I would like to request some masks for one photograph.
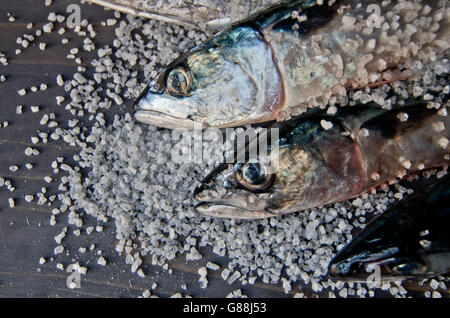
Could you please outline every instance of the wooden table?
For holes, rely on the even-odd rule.
[[[25,49],[16,43],[16,39],[25,33],[34,34],[36,27],[42,27],[47,21],[48,12],[65,13],[67,6],[74,1],[56,0],[49,8],[43,5],[44,1],[29,0],[3,1],[0,16],[0,52],[5,53],[8,59],[8,66],[0,66],[0,75],[5,75],[8,79],[0,85],[0,122],[8,121],[9,127],[0,129],[0,176],[11,181],[16,190],[11,192],[4,187],[0,187],[0,297],[138,297],[155,282],[159,285],[153,293],[164,298],[178,292],[198,297],[223,297],[233,290],[241,288],[244,294],[255,297],[291,297],[298,288],[289,295],[285,295],[280,285],[268,285],[257,282],[254,286],[241,287],[239,283],[228,285],[220,276],[220,272],[208,272],[209,287],[201,290],[197,269],[210,261],[224,265],[228,264],[228,259],[218,257],[207,248],[202,250],[203,260],[187,263],[183,255],[170,263],[172,274],[162,268],[150,265],[150,260],[145,259],[143,267],[148,275],[143,279],[130,272],[130,265],[125,265],[124,258],[114,251],[115,243],[113,222],[108,223],[103,232],[77,236],[70,233],[77,228],[67,224],[67,216],[57,214],[55,227],[50,225],[51,210],[58,205],[37,205],[36,193],[44,186],[47,190],[46,196],[58,193],[58,183],[63,173],[53,174],[51,164],[58,157],[64,157],[65,162],[74,162],[70,159],[80,149],[72,147],[60,140],[54,141],[48,138],[48,143],[32,144],[30,137],[51,130],[45,126],[38,124],[44,114],[55,113],[60,127],[67,127],[67,121],[73,117],[62,106],[58,106],[55,99],[57,95],[68,96],[56,83],[57,74],[62,74],[65,79],[70,79],[76,71],[77,63],[66,58],[70,48],[82,47],[82,38],[66,28],[68,32],[61,37],[55,30],[49,34],[44,34]],[[113,17],[113,13],[98,6],[83,4],[81,8],[82,19],[87,18],[98,34],[94,41],[97,47],[112,43],[114,36],[114,27],[103,27],[100,22]],[[86,276],[82,276],[81,288],[69,289],[65,283],[70,273],[55,268],[58,262],[66,266],[76,261],[89,268]],[[66,251],[50,261],[56,244],[54,238],[66,225],[69,233],[63,242]],[[107,118],[111,118],[113,114],[131,110],[132,105],[126,104],[121,107],[108,111]],[[96,56],[96,51],[90,54],[83,52],[83,63],[89,71],[90,60]],[[30,92],[29,88],[34,85],[38,87],[42,82],[48,85],[47,91]],[[24,152],[27,147],[39,149],[40,155],[27,157]],[[96,264],[99,249],[108,262],[105,267]],[[23,200],[26,194],[35,194],[35,200],[29,204]],[[93,218],[86,216],[86,226],[97,224]],[[76,251],[81,246],[87,246],[88,252],[82,255]],[[38,42],[47,42],[46,51],[40,51]],[[41,110],[37,113],[31,112],[30,105],[38,105]],[[8,198],[14,198],[15,208],[9,208]],[[67,45],[60,44],[63,36],[71,40]],[[21,97],[17,92],[24,87],[28,93]],[[18,115],[15,108],[23,104],[23,113]],[[44,181],[44,176],[51,176],[54,180],[48,184]],[[18,172],[10,172],[9,167],[15,165],[19,167]],[[34,168],[30,170],[24,167],[27,162],[33,164]],[[182,283],[187,284],[187,292],[179,288]],[[95,251],[89,251],[89,245],[96,243]],[[38,263],[42,256],[48,261],[42,265]],[[9,22],[8,12],[15,18],[15,22]],[[22,48],[22,54],[15,55],[16,48]],[[29,31],[26,26],[31,22],[35,25]],[[89,122],[81,121],[82,125],[89,127]]]
[[[48,12],[65,13],[67,6],[74,1],[58,0],[48,8],[43,5],[44,1],[28,0],[3,1],[0,16],[0,52],[7,54],[9,64],[5,66],[0,65],[0,75],[5,75],[8,79],[0,85],[0,123],[7,121],[10,126],[0,129],[0,176],[11,181],[16,190],[11,192],[4,187],[0,187],[0,297],[136,297],[155,283],[159,286],[152,293],[164,298],[179,292],[196,297],[224,297],[230,292],[239,288],[249,297],[291,297],[298,291],[310,296],[313,292],[297,283],[287,296],[280,285],[264,284],[258,281],[253,285],[241,286],[238,281],[229,286],[220,276],[220,272],[208,271],[208,289],[201,289],[197,269],[210,261],[225,266],[229,260],[215,255],[210,248],[199,249],[204,256],[200,261],[186,262],[183,255],[169,263],[172,274],[160,267],[152,266],[150,259],[145,258],[143,267],[147,275],[144,279],[130,272],[130,265],[125,265],[124,258],[115,252],[115,232],[113,222],[108,223],[103,232],[77,236],[71,234],[76,228],[67,224],[67,216],[57,215],[57,225],[51,226],[49,222],[52,209],[58,206],[37,205],[36,199],[30,203],[23,201],[26,194],[36,194],[44,186],[47,190],[46,196],[58,193],[58,185],[63,173],[53,174],[51,164],[58,157],[63,157],[66,162],[73,163],[72,156],[81,149],[72,147],[60,140],[34,145],[30,138],[40,132],[49,132],[48,128],[38,123],[44,114],[55,113],[60,127],[67,127],[67,121],[73,117],[56,103],[55,96],[68,96],[56,83],[57,74],[62,74],[65,79],[72,78],[77,66],[75,62],[66,58],[70,48],[82,47],[82,39],[67,28],[68,32],[61,37],[56,31],[43,35],[17,56],[14,51],[21,46],[16,43],[17,37],[34,32],[26,27],[28,23],[33,22],[33,30],[46,24]],[[113,17],[113,13],[97,6],[82,4],[81,15],[93,24],[98,35],[94,41],[97,47],[112,43],[115,28],[102,26],[100,22]],[[57,269],[55,264],[60,263],[66,266],[77,261],[88,268],[88,274],[82,277],[81,288],[71,289],[67,287],[68,272]],[[68,227],[68,235],[64,240],[65,252],[52,259],[55,244],[54,238],[64,227]],[[19,96],[18,91],[42,83],[48,84],[48,90]],[[114,114],[132,111],[132,104],[127,103],[108,111],[105,117],[112,118]],[[81,54],[88,74],[92,74],[89,61],[96,56],[95,52]],[[27,147],[39,149],[40,155],[27,157],[24,152]],[[97,265],[99,250],[108,262],[106,266]],[[85,226],[98,225],[92,217],[85,216]],[[38,42],[47,42],[47,50],[41,51],[38,47]],[[40,105],[39,113],[31,113],[30,105]],[[89,251],[82,255],[77,251],[80,246],[86,246]],[[23,115],[16,114],[17,105],[23,105]],[[15,208],[9,208],[8,198],[14,198]],[[70,39],[69,45],[60,44],[63,37]],[[10,172],[9,167],[15,165],[19,167],[18,172]],[[90,127],[90,122],[81,120],[80,126]],[[16,18],[14,23],[9,22],[7,12]],[[51,176],[53,181],[47,184],[44,180],[44,176]],[[24,167],[27,162],[33,164],[34,168],[29,170]],[[40,266],[38,261],[42,256],[48,261]],[[187,292],[180,288],[181,284],[187,284]],[[94,243],[94,251],[88,249]],[[416,296],[423,296],[422,290]],[[328,296],[328,289],[323,295]]]

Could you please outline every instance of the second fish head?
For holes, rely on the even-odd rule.
[[[333,118],[325,117],[334,123],[331,128],[323,129],[321,122],[324,117],[318,116],[304,120],[300,118],[280,124],[278,143],[270,145],[266,156],[258,156],[235,163],[224,163],[220,165],[207,176],[195,192],[195,198],[200,201],[195,210],[201,214],[218,217],[249,219],[265,218],[300,211],[333,202],[337,202],[352,197],[360,191],[364,174],[359,148],[345,127]]]

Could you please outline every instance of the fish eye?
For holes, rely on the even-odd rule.
[[[170,71],[167,77],[166,81],[166,85],[167,91],[170,95],[175,96],[187,96],[191,88],[192,82],[191,76],[190,76],[189,72],[182,67],[177,67]]]
[[[271,186],[275,178],[274,174],[269,172],[269,167],[262,163],[256,162],[248,162],[241,167],[236,173],[236,179],[241,186],[248,190],[253,191],[261,191],[265,190]]]
[[[419,264],[415,262],[403,263],[403,262],[393,267],[392,270],[394,273],[406,275],[415,274],[413,273],[420,272],[418,273],[425,271],[424,266]]]

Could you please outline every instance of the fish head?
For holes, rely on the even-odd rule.
[[[267,210],[267,208],[270,204],[270,197],[273,192],[275,177],[274,173],[266,172],[266,165],[260,162],[248,162],[236,164],[223,164],[217,168],[207,177],[203,180],[202,185],[195,190],[194,196],[196,200],[201,201],[196,205],[195,210],[201,214],[216,217],[249,219],[256,219],[269,217],[277,215]]]
[[[203,181],[201,186],[196,189],[195,198],[200,201],[195,210],[201,214],[218,217],[254,219],[263,218],[300,211],[305,209],[319,206],[332,202],[345,199],[359,189],[354,187],[355,179],[359,185],[361,170],[360,156],[350,137],[341,136],[341,128],[336,124],[333,128],[326,131],[320,125],[320,120],[301,120],[299,125],[296,120],[285,123],[278,133],[277,142],[270,142],[265,154],[257,153],[244,160],[233,163],[223,163],[210,173]],[[251,144],[247,149],[253,148]]]
[[[435,265],[444,259],[448,263],[450,253],[441,253],[434,255],[423,255],[414,251],[404,251],[400,245],[393,244],[389,244],[380,238],[378,242],[368,240],[362,243],[359,239],[355,240],[360,244],[352,244],[341,252],[337,254],[330,264],[328,272],[330,276],[341,278],[369,278],[373,274],[378,275],[379,280],[388,280],[403,277],[426,276],[432,273],[436,274],[433,270],[443,266]]]
[[[218,217],[249,219],[266,218],[283,214],[295,202],[294,197],[300,193],[293,193],[297,189],[301,188],[301,184],[297,182],[299,171],[288,164],[286,157],[279,167],[275,167],[279,162],[275,164],[279,159],[273,150],[268,157],[260,157],[240,163],[230,164],[223,164],[210,173],[195,192],[195,199],[201,201],[195,208],[200,214]],[[281,149],[281,156],[296,157],[302,157],[301,161],[305,159],[303,151],[294,152]],[[305,176],[308,174],[306,170],[312,167],[305,161]]]
[[[195,122],[201,122],[204,127],[224,127],[244,125],[250,123],[261,122],[274,119],[283,99],[283,92],[279,72],[274,62],[271,49],[266,43],[260,32],[249,26],[240,26],[223,32],[204,44],[191,50],[174,61],[153,80],[143,92],[137,102],[135,116],[138,121],[166,128],[185,128],[192,129]]]

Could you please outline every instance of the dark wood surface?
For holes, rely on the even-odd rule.
[[[208,273],[209,285],[207,289],[201,289],[198,280],[197,269],[210,261],[224,265],[228,263],[228,259],[218,257],[208,249],[202,249],[203,260],[188,263],[183,256],[170,263],[172,274],[160,267],[150,265],[150,260],[145,259],[143,267],[148,277],[142,278],[130,272],[130,265],[126,265],[123,258],[114,251],[115,243],[113,222],[108,223],[103,232],[78,236],[71,234],[75,227],[68,225],[66,215],[57,215],[57,225],[50,226],[51,209],[58,206],[37,205],[36,200],[29,204],[22,199],[28,194],[36,194],[43,187],[47,188],[46,196],[58,193],[57,189],[62,173],[56,175],[52,173],[51,162],[58,157],[64,157],[68,163],[79,149],[68,145],[62,141],[49,140],[47,144],[32,145],[30,137],[50,130],[38,123],[44,114],[55,113],[60,127],[67,127],[67,121],[72,116],[61,106],[57,106],[55,96],[59,95],[68,96],[56,83],[57,74],[61,74],[68,80],[76,71],[77,63],[66,58],[70,48],[81,47],[83,39],[67,28],[67,33],[62,36],[55,31],[49,34],[44,34],[25,49],[16,43],[16,38],[25,34],[34,34],[35,29],[47,23],[48,12],[64,13],[71,1],[57,0],[49,8],[43,5],[44,1],[29,0],[1,1],[0,10],[0,52],[5,53],[8,59],[8,66],[0,65],[0,75],[5,75],[8,79],[0,85],[0,122],[9,121],[9,127],[0,129],[0,176],[12,181],[15,191],[11,192],[4,187],[0,188],[0,297],[138,297],[155,282],[159,285],[153,293],[161,297],[167,297],[178,292],[198,297],[224,297],[231,291],[241,288],[244,294],[254,297],[289,297],[300,289],[296,288],[289,295],[285,295],[280,285],[268,285],[257,282],[254,286],[229,285],[221,279],[219,271]],[[103,27],[100,22],[113,17],[113,13],[97,6],[85,4],[81,6],[82,19],[87,18],[98,34],[94,41],[98,47],[111,43],[114,38],[114,27]],[[69,289],[65,283],[69,273],[56,269],[56,262],[66,266],[75,260],[88,267],[88,275],[82,276],[81,289]],[[54,237],[67,225],[69,233],[62,243],[67,250],[51,261],[55,244]],[[24,150],[29,146],[39,150],[40,156],[25,157]],[[89,69],[89,62],[96,54],[82,52],[83,64]],[[48,90],[34,93],[28,91],[30,87],[48,84]],[[105,267],[96,264],[99,249],[108,262]],[[132,105],[126,104],[113,112],[130,111]],[[38,105],[42,109],[37,113],[31,113],[30,105]],[[38,47],[38,42],[47,42],[47,50],[41,51]],[[86,226],[97,224],[92,218],[85,216]],[[81,245],[88,248],[87,254],[81,254],[76,251]],[[28,92],[25,96],[18,96],[17,91],[25,87]],[[23,105],[23,115],[16,114],[16,105]],[[14,198],[16,205],[13,209],[9,207],[8,198]],[[49,175],[55,180],[48,184],[42,179]],[[20,168],[16,173],[8,170],[13,164]],[[14,23],[9,22],[7,12],[16,18]],[[70,39],[69,44],[61,45],[62,37]],[[32,163],[35,167],[30,170],[25,168],[25,163]],[[48,259],[45,264],[39,265],[40,256]],[[95,251],[89,251],[89,245],[96,243]],[[30,31],[25,27],[31,21],[34,25]],[[187,292],[179,288],[181,284],[187,284]],[[16,48],[22,48],[22,54],[15,55]],[[85,120],[84,125],[90,126]]]
[[[188,262],[181,256],[169,263],[172,274],[160,267],[150,265],[151,260],[145,258],[143,267],[147,275],[144,279],[130,272],[130,265],[125,265],[124,258],[113,251],[116,243],[113,222],[108,223],[100,234],[94,231],[91,235],[82,234],[79,238],[71,233],[76,228],[67,224],[67,216],[58,214],[56,226],[50,226],[49,222],[53,206],[24,202],[23,197],[28,194],[36,194],[43,187],[47,188],[46,196],[58,193],[57,189],[62,173],[54,175],[50,163],[58,157],[63,157],[68,163],[79,148],[66,145],[62,140],[33,145],[30,137],[49,130],[46,126],[41,126],[39,122],[43,114],[55,113],[60,127],[67,127],[67,120],[72,118],[68,112],[56,104],[55,95],[67,96],[63,89],[55,84],[58,73],[68,80],[76,71],[77,63],[66,58],[70,48],[82,46],[82,38],[66,28],[68,32],[61,37],[56,31],[42,36],[25,49],[16,44],[17,37],[30,33],[47,22],[48,12],[64,13],[71,0],[57,0],[49,8],[43,5],[44,1],[30,0],[19,0],[11,1],[1,0],[0,15],[0,52],[5,53],[10,63],[6,66],[0,65],[0,75],[5,75],[8,79],[0,85],[0,122],[9,121],[9,127],[0,129],[0,176],[12,181],[15,191],[11,192],[4,187],[0,188],[0,297],[138,297],[155,282],[158,286],[152,293],[161,297],[167,297],[179,292],[196,297],[224,297],[230,292],[239,288],[249,297],[291,297],[298,292],[303,292],[307,296],[312,294],[311,290],[297,283],[287,296],[280,285],[268,285],[258,281],[252,286],[241,286],[239,282],[229,285],[220,277],[220,272],[208,271],[208,289],[200,289],[198,269],[209,261],[226,266],[228,259],[217,256],[208,248],[199,249],[204,256],[201,260]],[[94,41],[98,47],[111,43],[114,38],[114,27],[103,27],[100,22],[113,17],[113,13],[97,6],[83,4],[81,8],[82,18],[88,19],[98,34]],[[56,269],[56,262],[66,266],[77,261],[88,268],[87,276],[82,276],[81,289],[69,289],[66,283],[69,273]],[[54,238],[64,227],[68,227],[68,235],[64,240],[65,252],[51,261],[55,244]],[[43,83],[48,84],[48,90],[19,96],[16,91]],[[107,112],[107,117],[111,118],[115,112],[120,113],[131,110],[132,105],[128,103]],[[96,54],[83,52],[81,56],[89,74],[90,61]],[[24,150],[29,146],[39,150],[40,156],[25,157]],[[96,265],[99,250],[108,262],[107,266]],[[94,219],[85,215],[85,226],[98,225]],[[42,110],[38,113],[31,113],[30,105],[38,105]],[[47,42],[47,50],[41,51],[38,47],[38,42]],[[85,255],[77,252],[80,246],[88,247],[88,251]],[[16,105],[23,105],[23,115],[16,114]],[[16,205],[13,209],[9,207],[8,198],[14,198]],[[54,181],[48,184],[42,179],[50,174]],[[62,37],[70,39],[69,45],[61,45]],[[13,164],[20,168],[16,173],[8,170]],[[48,259],[44,265],[38,265],[40,256]],[[32,163],[35,167],[30,170],[25,169],[25,163]],[[16,18],[14,23],[9,22],[7,12]],[[27,30],[26,25],[31,22],[35,25],[32,30]],[[17,56],[14,51],[20,47],[23,52]],[[95,242],[96,248],[89,252],[89,246]],[[181,284],[187,284],[187,291],[180,289]],[[89,128],[89,122],[85,120],[81,123]]]

